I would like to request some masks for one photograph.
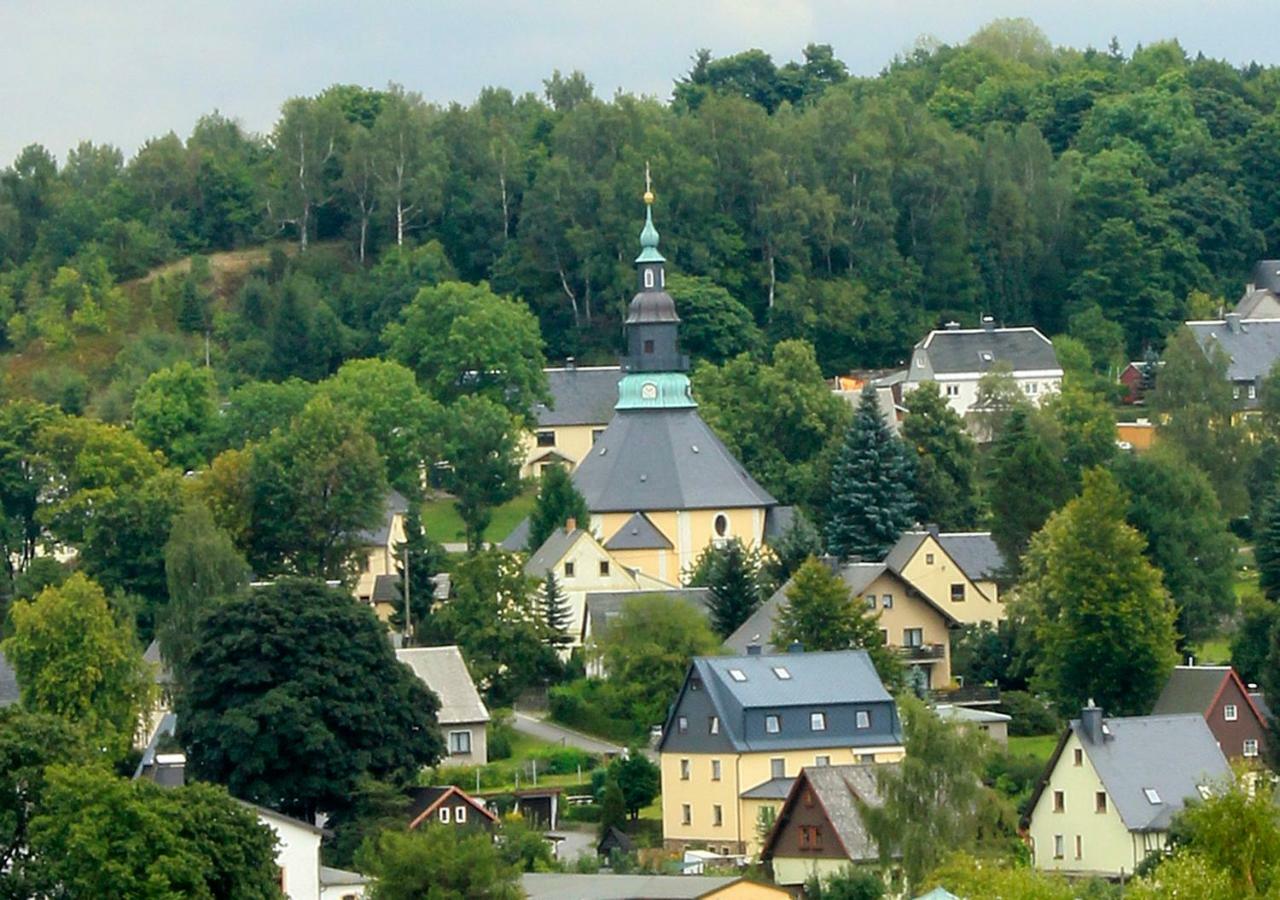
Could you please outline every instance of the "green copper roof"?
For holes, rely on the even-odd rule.
[[[651,262],[665,262],[664,257],[658,252],[659,234],[652,221],[651,206],[646,206],[646,223],[640,235],[641,252],[635,261],[636,263]]]
[[[692,397],[689,378],[684,373],[664,372],[627,373],[618,384],[619,400],[615,406],[615,410],[695,408],[696,404]]]

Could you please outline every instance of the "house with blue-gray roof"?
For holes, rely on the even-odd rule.
[[[904,755],[902,730],[897,708],[865,651],[765,654],[756,648],[742,656],[698,657],[692,663],[663,728],[658,750],[661,770],[664,844],[670,849],[708,849],[721,854],[754,856],[760,850],[760,822],[767,818],[766,807],[776,813],[800,770],[806,766],[885,763],[900,760]]]

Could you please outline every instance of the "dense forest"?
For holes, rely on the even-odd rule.
[[[812,342],[824,373],[899,363],[924,330],[950,318],[973,324],[981,315],[1076,336],[1107,363],[1159,348],[1176,323],[1237,297],[1252,260],[1280,244],[1280,70],[1191,57],[1174,41],[1123,51],[1053,48],[1032,24],[1022,20],[994,22],[960,46],[926,45],[894,60],[875,78],[853,78],[827,45],[809,45],[800,61],[778,65],[757,49],[719,59],[700,51],[667,102],[624,94],[601,100],[581,73],[551,75],[542,97],[488,88],[473,104],[437,107],[398,85],[381,90],[344,85],[285,101],[272,134],[254,135],[220,112],[202,117],[186,141],[172,133],[150,140],[128,162],[115,147],[85,142],[59,160],[46,148],[30,145],[0,176],[0,346],[10,355],[8,389],[120,419],[146,372],[179,359],[210,360],[223,388],[253,379],[322,378],[348,359],[385,353],[387,326],[423,283],[483,281],[535,312],[549,359],[611,360],[620,344],[620,314],[631,292],[645,162],[654,173],[662,248],[676,271],[715,283],[710,322],[754,324],[715,356],[798,338]],[[229,276],[198,256],[274,243],[279,252],[249,258]],[[132,282],[163,264],[195,254],[196,265],[187,276]],[[127,345],[101,335],[143,336]]]

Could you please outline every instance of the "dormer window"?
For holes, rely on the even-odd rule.
[[[826,731],[826,717],[824,712],[815,712],[810,714],[810,725],[811,731]]]
[[[709,719],[709,734],[715,735],[719,733],[720,729],[720,722],[718,716],[711,716]]]
[[[767,715],[765,719],[765,728],[767,733],[772,734],[778,734],[780,731],[780,717],[777,715]]]

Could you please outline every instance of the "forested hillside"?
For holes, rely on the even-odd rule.
[[[953,318],[973,324],[981,314],[1079,337],[1100,365],[1159,347],[1176,322],[1236,297],[1252,260],[1280,243],[1280,72],[1188,56],[1176,42],[1132,51],[1055,49],[1027,21],[995,22],[961,46],[922,46],[872,78],[852,78],[828,46],[807,46],[800,61],[779,65],[758,50],[718,59],[699,53],[667,102],[624,94],[602,100],[580,74],[550,76],[543,98],[491,88],[470,105],[428,106],[410,89],[335,85],[317,96],[287,99],[271,135],[248,134],[225,112],[202,117],[190,137],[156,136],[128,161],[113,147],[84,142],[59,161],[49,147],[29,146],[0,177],[0,331],[10,390],[120,420],[146,373],[181,359],[210,360],[222,388],[253,379],[322,378],[348,359],[386,352],[386,328],[422,284],[482,280],[535,312],[549,358],[611,359],[619,343],[620,311],[630,295],[645,161],[655,177],[655,214],[672,268],[725,289],[699,294],[713,358],[798,337],[814,343],[823,372],[899,363],[925,328]],[[189,273],[132,282],[169,261],[272,243],[273,251],[196,263]]]

